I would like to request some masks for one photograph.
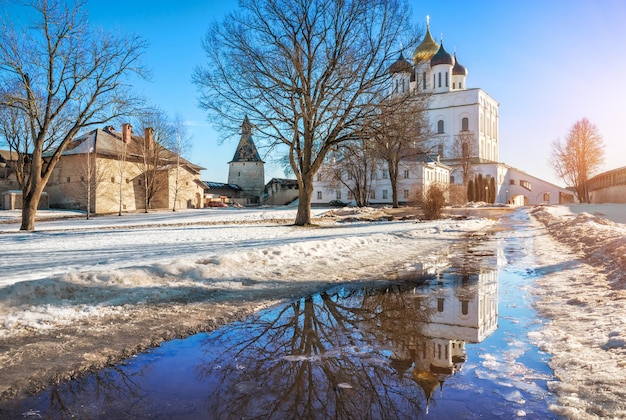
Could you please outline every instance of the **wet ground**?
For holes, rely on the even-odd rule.
[[[529,259],[515,235],[493,233],[469,238],[428,261],[419,262],[380,281],[339,286],[262,312],[243,322],[232,324],[208,334],[197,334],[186,339],[171,341],[149,352],[133,357],[124,363],[44,391],[28,399],[0,404],[0,417],[61,418],[474,418],[554,418],[548,407],[556,400],[545,384],[556,379],[547,365],[548,356],[530,343],[527,335],[541,323],[531,306],[529,287],[533,279],[525,269]],[[500,229],[515,229],[515,220],[509,219]]]

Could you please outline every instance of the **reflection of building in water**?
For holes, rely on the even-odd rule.
[[[460,370],[466,359],[465,342],[479,343],[497,329],[497,303],[498,281],[496,268],[469,275],[448,275],[415,288],[414,292],[420,304],[420,311],[430,314],[421,329],[404,344],[403,349],[395,349],[394,359],[407,361],[411,360],[413,364],[412,376],[423,389],[428,401],[436,388],[442,386],[446,378]]]
[[[450,266],[450,251],[448,247],[443,247],[442,249],[432,255],[427,259],[415,263],[409,267],[405,267],[395,272],[395,279],[404,280],[415,280],[426,276],[435,275],[436,273],[440,273]]]

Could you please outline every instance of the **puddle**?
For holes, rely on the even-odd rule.
[[[513,262],[523,250],[515,238],[488,236],[470,238],[429,261],[405,268],[392,276],[393,280],[344,285],[263,312],[249,319],[206,334],[198,334],[183,340],[174,340],[116,366],[50,389],[26,400],[0,405],[0,417],[55,418],[343,418],[554,418],[548,407],[556,401],[545,384],[556,379],[547,365],[548,357],[529,342],[526,334],[539,326],[527,291],[532,280]]]

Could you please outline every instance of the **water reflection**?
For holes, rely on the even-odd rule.
[[[399,275],[400,280],[338,287],[263,313],[252,319],[191,339],[169,343],[122,366],[118,366],[47,391],[4,412],[31,412],[45,416],[74,416],[95,418],[144,416],[157,417],[265,418],[415,418],[426,414],[434,399],[440,398],[448,378],[461,370],[467,358],[466,343],[478,343],[497,329],[497,269],[485,269],[473,274],[454,272],[427,276],[429,268],[422,266]]]

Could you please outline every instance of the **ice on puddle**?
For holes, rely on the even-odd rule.
[[[507,401],[516,403],[520,404],[524,404],[526,402],[523,396],[520,391],[516,390],[508,394],[504,395],[504,397]]]

